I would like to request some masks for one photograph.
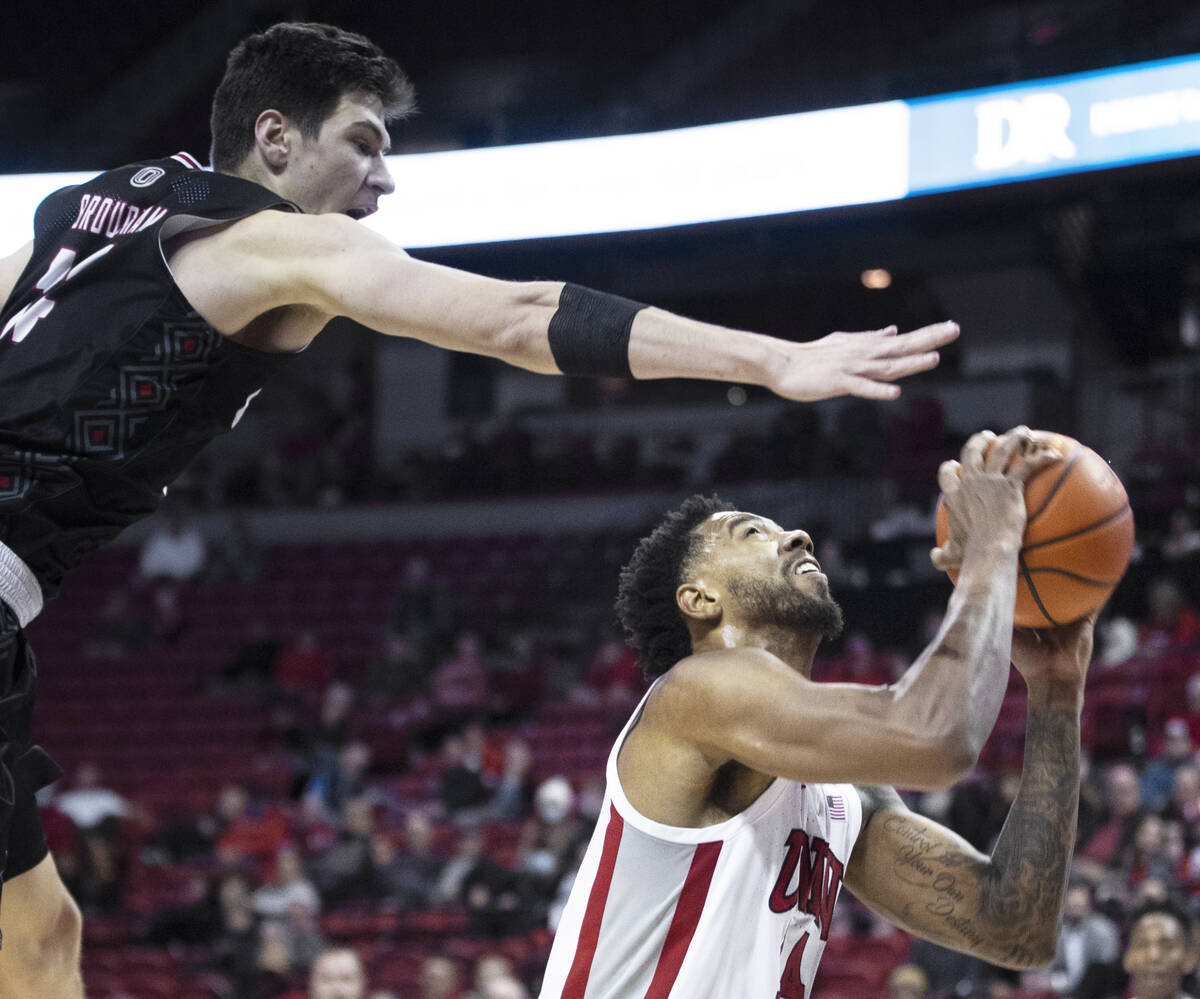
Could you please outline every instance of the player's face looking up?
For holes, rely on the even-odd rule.
[[[335,110],[324,120],[316,137],[307,136],[284,116],[272,111],[263,112],[256,126],[256,138],[275,174],[273,187],[278,193],[299,205],[307,214],[342,213],[361,219],[377,210],[379,198],[394,191],[395,185],[384,159],[390,145],[380,98],[362,93],[343,94]]]
[[[827,580],[813,554],[813,542],[804,530],[786,531],[770,519],[740,511],[715,513],[696,529],[703,539],[701,553],[691,560],[687,574],[709,599],[720,603],[723,623],[749,628],[782,627],[814,633],[824,638],[834,637],[842,631],[842,612],[831,596]]]
[[[1145,915],[1135,924],[1124,959],[1125,969],[1131,976],[1138,999],[1176,999],[1184,975],[1190,970],[1192,963],[1191,946],[1179,921],[1168,914],[1155,912]]]

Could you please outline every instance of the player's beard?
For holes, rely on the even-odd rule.
[[[729,580],[729,590],[745,610],[752,623],[818,634],[823,639],[832,639],[841,634],[843,627],[843,615],[840,607],[830,595],[820,596],[805,592],[791,585],[761,579],[736,578]]]

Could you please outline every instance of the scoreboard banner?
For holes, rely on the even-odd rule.
[[[931,193],[1200,154],[1200,56],[1189,56],[981,90],[646,133],[392,156],[387,159],[398,188],[366,223],[409,249],[660,228],[895,200]],[[69,174],[0,175],[0,254],[9,253],[30,238],[33,209],[45,194],[95,175],[92,171]],[[173,151],[152,150],[153,158]]]

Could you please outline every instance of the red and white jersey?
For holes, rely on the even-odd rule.
[[[747,809],[722,823],[702,828],[676,828],[646,818],[629,805],[615,767],[619,749],[641,710],[640,705],[615,743],[607,763],[607,792],[602,813],[562,914],[546,970],[540,999],[809,999],[844,871],[863,821],[857,789],[847,784],[811,784],[777,778]]]

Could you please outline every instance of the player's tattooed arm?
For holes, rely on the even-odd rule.
[[[1069,705],[1041,704],[1030,706],[1021,786],[990,857],[982,854],[958,835],[928,819],[909,811],[891,789],[863,789],[864,810],[871,813],[847,869],[846,884],[862,901],[901,928],[942,945],[1011,968],[1043,966],[1053,957],[1070,859],[1075,837],[1079,782],[1079,712]]]

